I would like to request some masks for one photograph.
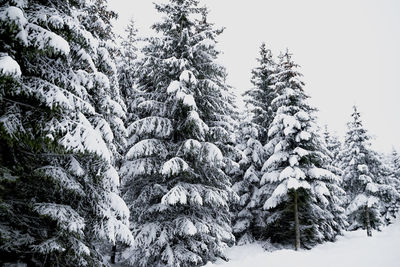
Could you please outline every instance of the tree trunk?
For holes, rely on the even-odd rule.
[[[295,190],[294,195],[294,210],[295,228],[295,250],[297,251],[300,247],[300,235],[299,224],[298,207],[298,195],[297,190]]]
[[[116,257],[116,253],[117,249],[116,248],[116,244],[112,246],[111,257],[111,263],[113,264],[117,263],[115,261]]]
[[[367,206],[365,208],[365,217],[366,219],[365,224],[367,232],[367,236],[372,236],[371,226],[370,217],[369,210]]]

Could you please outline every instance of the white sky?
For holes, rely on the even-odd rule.
[[[400,0],[250,0],[246,1],[228,0],[200,0],[210,8],[209,22],[215,22],[217,27],[227,27],[219,40],[219,49],[223,51],[219,61],[228,69],[228,81],[234,87],[238,95],[250,87],[250,70],[255,67],[260,44],[264,41],[271,48],[275,55],[287,48],[292,51],[294,60],[300,65],[306,84],[305,90],[311,96],[313,104],[320,110],[319,115],[322,124],[327,124],[330,129],[343,136],[354,104],[358,105],[365,125],[371,135],[375,137],[374,145],[378,150],[389,152],[393,146],[400,150],[400,64]],[[150,35],[149,26],[160,18],[153,7],[152,1],[146,0],[127,1],[123,0],[110,0],[111,7],[118,12],[120,18],[115,24],[116,33],[121,34],[132,16],[142,35]]]

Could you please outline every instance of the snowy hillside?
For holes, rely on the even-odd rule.
[[[263,249],[260,244],[253,244],[242,246],[237,246],[230,248],[227,254],[230,259],[229,262],[218,261],[214,264],[208,263],[206,267],[242,267],[246,266],[257,267],[261,266],[276,267],[276,266],[283,267],[295,266],[300,267],[355,267],[359,266],[368,267],[375,267],[379,266],[390,267],[396,267],[400,266],[400,220],[395,223],[387,227],[381,232],[373,231],[373,237],[367,237],[365,231],[361,230],[351,232],[347,232],[342,236],[338,237],[338,241],[333,243],[326,243],[318,246],[310,250],[297,252],[293,250],[279,250],[272,252],[268,252]]]

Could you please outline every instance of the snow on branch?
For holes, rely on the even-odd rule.
[[[142,158],[140,157],[158,156],[163,157],[167,154],[167,150],[163,142],[157,139],[146,139],[141,141],[140,141],[134,145],[130,148],[126,155],[127,160]]]
[[[373,196],[368,196],[364,194],[358,194],[354,199],[349,205],[347,208],[346,213],[346,214],[350,214],[364,207],[371,207],[379,203],[379,199],[377,197]]]
[[[172,124],[170,120],[166,118],[151,116],[153,117],[147,117],[143,119],[138,120],[131,124],[128,128],[128,134],[132,134],[132,135],[140,137],[150,135],[160,138],[165,138],[169,136],[173,131]]]
[[[270,172],[266,172],[264,173],[260,182],[260,184],[261,186],[267,183],[273,183],[279,181],[280,179],[279,180],[280,175],[280,171],[278,170],[277,170]]]
[[[179,81],[182,82],[189,84],[195,84],[197,83],[197,79],[196,78],[192,72],[188,70],[184,70],[181,74],[179,78]]]
[[[202,160],[208,163],[211,163],[219,165],[222,164],[223,158],[222,152],[220,150],[217,146],[212,143],[206,142],[202,144],[202,147],[200,152],[200,156]]]
[[[122,175],[120,176],[124,178],[124,183],[131,179],[133,177],[135,177],[143,175],[151,175],[158,172],[159,171],[159,167],[158,165],[153,158],[141,158],[136,160],[128,161],[122,166],[120,171]]]
[[[57,240],[57,238],[53,238],[48,240],[47,240],[37,245],[33,245],[32,248],[33,251],[46,255],[46,254],[56,252],[62,252],[66,250]]]
[[[161,174],[166,176],[168,177],[175,176],[189,169],[189,167],[187,163],[181,158],[178,157],[174,157],[163,164],[161,171]]]
[[[213,190],[209,189],[207,189],[204,197],[204,201],[210,205],[220,207],[225,206],[225,207],[227,206],[228,196],[226,193],[227,192],[217,192]]]
[[[66,55],[70,54],[70,47],[68,42],[62,37],[50,31],[38,26],[34,24],[29,24],[28,26],[30,34],[28,35],[28,39],[33,45],[39,49],[44,50],[51,48],[54,52],[59,53]]]
[[[6,54],[2,53],[0,53],[0,75],[4,76],[8,76],[16,78],[18,78],[22,75],[21,70],[19,64],[12,58]]]
[[[199,153],[202,146],[202,144],[198,141],[194,139],[187,139],[181,146],[179,149],[179,152],[183,153],[183,155],[190,154],[195,154]]]
[[[95,130],[87,119],[83,114],[79,112],[78,115],[78,120],[77,124],[75,128],[72,132],[68,132],[61,140],[61,144],[70,149],[81,152],[88,151],[93,152],[105,159],[106,161],[110,162],[112,158],[111,153],[99,132]]]
[[[204,140],[205,138],[206,133],[209,131],[209,128],[207,124],[200,118],[199,114],[195,110],[191,110],[189,113],[189,114],[185,123],[185,124],[193,129],[193,133],[195,133],[196,137],[200,140]]]
[[[181,185],[177,185],[171,189],[167,194],[162,197],[161,202],[163,204],[170,205],[174,205],[178,203],[182,204],[186,204],[187,202],[187,195],[189,194],[186,189],[182,186]]]
[[[193,223],[192,221],[185,217],[181,218],[179,218],[175,220],[176,228],[182,236],[192,236],[196,234],[197,233],[197,229]]]
[[[276,187],[272,194],[266,201],[263,206],[263,209],[266,210],[276,207],[277,205],[281,203],[282,199],[283,196],[287,195],[288,191],[287,183],[285,182],[283,182]]]
[[[299,180],[291,177],[287,181],[287,187],[288,189],[292,189],[297,190],[299,188],[310,189],[311,187],[309,183],[307,181],[303,180]]]
[[[44,175],[51,178],[55,180],[59,186],[64,189],[70,190],[82,196],[85,194],[83,190],[82,185],[76,181],[73,177],[69,176],[65,171],[65,170],[59,167],[50,166],[46,166],[35,170],[36,173]]]
[[[310,178],[318,180],[326,179],[332,181],[339,181],[339,178],[334,174],[330,171],[326,169],[315,167],[313,167],[307,171],[307,174]]]
[[[52,203],[39,203],[34,205],[34,210],[40,214],[40,215],[49,217],[57,222],[58,226],[64,229],[69,231],[78,233],[83,234],[83,230],[85,227],[85,222],[83,218],[74,210],[70,206]]]

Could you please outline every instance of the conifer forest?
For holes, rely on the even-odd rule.
[[[0,266],[126,266],[142,267],[231,266],[247,266],[244,262],[233,265],[231,250],[251,252],[256,243],[261,254],[314,252],[320,247],[338,244],[358,232],[365,243],[398,228],[396,234],[389,234],[399,245],[400,173],[400,152],[382,153],[372,147],[373,135],[364,124],[363,112],[356,104],[348,115],[345,136],[339,136],[318,121],[318,110],[312,103],[302,71],[292,52],[283,46],[280,53],[273,53],[266,40],[259,44],[257,63],[250,69],[252,86],[239,95],[227,80],[228,72],[218,59],[221,52],[217,42],[225,29],[209,20],[209,10],[200,0],[170,0],[154,3],[154,12],[161,17],[153,20],[153,36],[139,36],[134,17],[126,27],[126,36],[116,34],[112,24],[118,15],[105,0],[0,0]],[[290,266],[285,264],[274,265],[267,259],[252,266]],[[392,266],[400,266],[399,254]],[[238,97],[244,100],[244,107],[237,104]]]

